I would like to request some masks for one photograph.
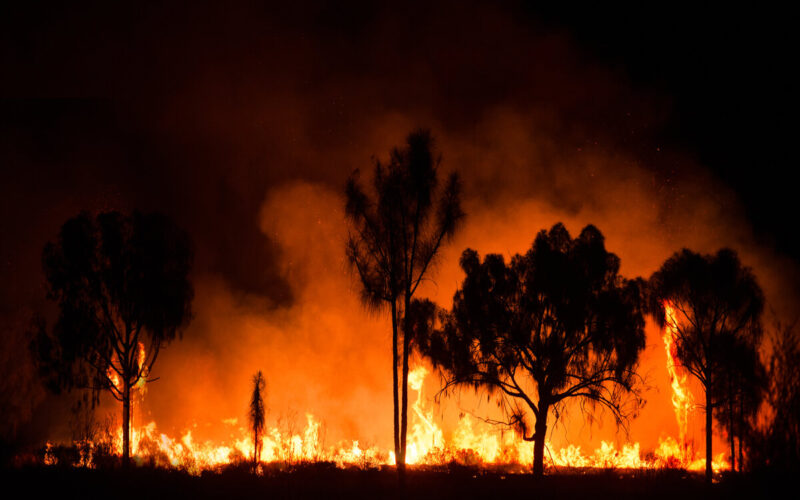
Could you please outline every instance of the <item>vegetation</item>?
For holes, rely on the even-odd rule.
[[[356,171],[346,185],[346,214],[352,226],[345,249],[350,263],[360,279],[362,300],[371,310],[378,310],[388,305],[391,310],[394,438],[395,457],[401,481],[405,470],[408,402],[408,379],[411,338],[407,311],[420,284],[429,275],[435,258],[443,244],[452,236],[462,219],[460,179],[456,173],[451,173],[441,187],[438,175],[440,159],[429,131],[421,130],[408,135],[405,147],[392,150],[388,164],[375,163],[371,197],[361,186]]]
[[[752,341],[761,335],[748,336],[743,340],[727,333],[721,337],[717,345],[719,359],[714,376],[715,382],[713,386],[714,416],[727,433],[730,447],[730,460],[732,470],[737,470],[737,462],[739,471],[744,471],[745,441],[752,441],[752,430],[756,428],[756,418],[767,388],[766,369],[760,359],[757,345]],[[738,460],[735,446],[738,439]]]
[[[253,441],[254,445],[253,454],[253,464],[255,465],[260,461],[263,433],[265,425],[265,417],[266,413],[263,399],[263,395],[266,385],[262,372],[259,370],[253,378],[253,389],[249,406],[249,410],[248,414],[251,428],[253,432]]]
[[[58,304],[59,316],[51,331],[40,318],[32,345],[41,373],[54,391],[76,387],[108,392],[122,404],[123,463],[127,464],[130,456],[130,425],[131,391],[135,384],[145,383],[162,347],[176,337],[190,321],[193,289],[188,278],[193,256],[188,235],[165,216],[157,214],[106,212],[93,217],[85,212],[67,221],[62,227],[56,240],[45,247],[42,259],[49,298]]]
[[[713,255],[703,255],[684,249],[670,257],[650,278],[651,308],[658,322],[664,326],[668,320],[664,309],[668,302],[674,310],[677,353],[679,361],[701,384],[705,393],[706,427],[706,478],[709,483],[712,478],[712,418],[716,395],[727,397],[723,387],[715,388],[717,374],[728,366],[727,374],[736,372],[734,359],[739,346],[756,345],[764,302],[763,294],[751,270],[741,265],[736,252],[724,248]]]
[[[560,223],[548,231],[541,231],[526,255],[515,255],[507,265],[502,255],[487,255],[482,262],[474,250],[466,249],[460,260],[466,277],[453,299],[453,309],[442,317],[443,325],[425,338],[423,317],[431,317],[431,308],[420,303],[417,323],[420,349],[443,371],[448,386],[468,386],[497,392],[510,423],[520,427],[524,439],[534,441],[534,475],[542,475],[548,414],[575,397],[588,403],[588,412],[596,405],[609,410],[621,424],[641,406],[639,378],[635,372],[639,355],[645,344],[642,283],[619,277],[619,258],[605,249],[603,236],[594,226],[587,226],[574,240]],[[533,415],[533,433],[528,422],[528,413]]]
[[[774,473],[787,474],[793,478],[800,462],[800,377],[797,372],[800,365],[800,335],[795,323],[791,324],[776,323],[770,330],[768,337],[771,347],[767,367],[765,391],[766,406],[765,411],[768,419],[752,433],[752,444],[749,450],[751,457],[751,469],[766,469]]]

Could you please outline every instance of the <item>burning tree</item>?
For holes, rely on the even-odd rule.
[[[352,227],[346,246],[347,259],[358,274],[362,285],[361,296],[364,303],[373,310],[381,309],[387,305],[391,308],[392,337],[394,435],[395,456],[401,481],[404,473],[407,427],[409,356],[411,338],[406,314],[419,285],[428,275],[434,259],[442,245],[452,236],[463,217],[460,200],[460,181],[456,172],[449,175],[444,186],[439,187],[438,176],[440,157],[436,155],[433,140],[428,130],[421,130],[409,134],[405,147],[392,150],[388,165],[376,161],[372,186],[374,191],[372,198],[363,190],[358,180],[358,171],[349,179],[346,189],[346,214]],[[398,364],[402,365],[401,377],[398,377]]]
[[[716,391],[714,379],[725,359],[734,350],[722,348],[726,342],[742,342],[754,345],[753,333],[760,331],[759,325],[764,303],[763,294],[751,270],[742,266],[736,253],[729,249],[722,249],[714,255],[701,255],[685,249],[670,257],[650,279],[651,307],[656,319],[662,327],[668,324],[666,309],[672,311],[670,322],[674,332],[678,361],[701,383],[705,393],[706,429],[706,478],[710,483],[712,476],[712,418]]]
[[[500,396],[499,401],[507,417],[506,423],[517,426],[525,440],[534,442],[534,473],[541,476],[548,415],[552,410],[558,415],[566,402],[573,398],[590,403],[581,407],[590,412],[598,406],[610,410],[619,424],[625,424],[641,405],[641,378],[635,373],[639,355],[645,344],[641,280],[626,280],[618,275],[619,261],[617,256],[606,251],[602,234],[594,226],[588,226],[573,240],[563,225],[557,224],[549,231],[541,231],[526,255],[515,255],[507,265],[502,255],[490,254],[481,262],[476,251],[468,249],[463,252],[460,264],[466,275],[460,289],[455,293],[452,311],[441,316],[441,328],[432,329],[433,322],[425,322],[432,314],[430,306],[420,302],[415,323],[419,347],[443,373],[447,387],[484,388]],[[532,435],[528,421],[532,412],[534,422]]]
[[[250,401],[248,414],[253,434],[253,441],[254,445],[253,454],[253,462],[254,466],[258,464],[260,458],[262,446],[262,437],[265,424],[265,408],[263,398],[266,384],[260,369],[253,378],[253,390]]]
[[[122,403],[123,464],[128,465],[130,454],[131,389],[146,382],[162,346],[174,339],[190,321],[193,289],[188,278],[192,257],[188,235],[163,215],[153,214],[106,212],[93,217],[83,212],[63,225],[55,242],[46,244],[43,254],[43,267],[47,282],[48,297],[58,303],[60,314],[51,332],[41,322],[32,344],[41,372],[46,378],[51,389],[58,391],[78,387],[107,392]]]

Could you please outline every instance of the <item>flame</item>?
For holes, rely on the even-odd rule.
[[[667,369],[670,376],[672,391],[672,402],[679,429],[680,448],[678,452],[682,462],[686,462],[688,458],[687,429],[690,414],[694,407],[692,395],[687,388],[686,375],[678,375],[676,360],[677,351],[676,340],[678,332],[678,326],[677,317],[674,306],[671,302],[665,301],[664,306],[666,321],[663,338],[667,357]]]
[[[146,386],[146,380],[148,373],[146,366],[145,368],[146,357],[146,353],[145,348],[143,342],[138,342],[138,365],[140,374],[137,380],[134,384],[139,390],[143,391]]]
[[[137,357],[137,369],[139,375],[135,382],[132,384],[132,388],[136,388],[140,391],[144,391],[146,384],[146,379],[149,373],[145,367],[146,357],[146,350],[143,342],[138,342]],[[123,372],[117,354],[113,353],[111,361],[106,373],[113,386],[121,393],[123,389],[121,380],[118,372]]]
[[[428,455],[444,448],[444,439],[442,431],[435,423],[432,411],[425,409],[425,400],[423,394],[423,384],[428,371],[424,366],[420,366],[409,372],[408,383],[412,390],[417,391],[417,399],[412,407],[417,420],[412,426],[407,446],[406,459],[407,464],[417,464]]]
[[[424,392],[424,382],[429,370],[419,365],[409,373],[409,388],[418,393],[412,408],[406,463],[417,466],[437,466],[455,462],[468,465],[503,466],[511,472],[529,471],[533,461],[533,444],[525,441],[515,432],[482,422],[466,414],[460,418],[448,441],[436,421],[433,409],[428,407]],[[545,462],[548,467],[566,468],[642,469],[675,468],[702,471],[705,466],[704,460],[693,456],[685,440],[687,419],[691,405],[691,396],[685,388],[685,377],[677,377],[672,338],[675,323],[674,312],[670,307],[665,342],[668,354],[667,364],[673,383],[673,400],[681,429],[680,442],[671,437],[660,439],[658,447],[642,456],[639,442],[617,444],[603,441],[591,454],[584,454],[579,446],[571,445],[555,450],[546,442]],[[137,463],[184,470],[195,475],[205,470],[216,470],[227,465],[247,462],[252,453],[253,443],[249,429],[237,426],[240,420],[232,416],[221,421],[235,431],[227,442],[197,441],[191,429],[187,429],[177,438],[159,432],[155,422],[132,428],[131,453]],[[364,447],[358,440],[346,441],[326,447],[322,440],[322,424],[308,412],[305,416],[305,428],[299,432],[287,432],[274,427],[265,432],[259,464],[270,463],[289,468],[299,464],[315,462],[330,462],[339,467],[373,468],[395,464],[395,453],[375,447]],[[94,467],[92,451],[97,444],[89,442],[88,453],[81,455],[81,466]],[[52,444],[48,443],[44,458],[45,464],[56,464],[58,460]],[[722,452],[714,459],[712,466],[715,473],[729,466]],[[110,448],[120,455],[122,450],[122,432],[118,429]],[[140,343],[139,360],[143,363],[144,349]],[[257,472],[263,470],[260,464]]]

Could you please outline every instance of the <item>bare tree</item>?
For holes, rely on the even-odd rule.
[[[392,150],[388,164],[375,163],[372,198],[360,186],[357,170],[346,184],[346,214],[352,226],[346,247],[348,260],[358,274],[362,285],[361,296],[368,308],[378,310],[387,305],[391,308],[393,383],[394,437],[395,456],[401,482],[404,478],[407,426],[409,353],[411,340],[405,320],[405,315],[420,284],[428,275],[439,249],[453,234],[464,215],[461,209],[459,176],[452,172],[443,186],[439,187],[438,174],[440,158],[435,151],[434,143],[429,131],[421,130],[408,135],[405,147]]]
[[[163,215],[153,214],[107,212],[93,217],[84,212],[62,225],[57,241],[46,245],[43,254],[43,265],[48,287],[48,297],[58,303],[60,314],[51,332],[41,320],[32,345],[41,372],[51,389],[57,390],[79,387],[108,392],[122,404],[123,464],[127,465],[130,457],[130,430],[131,394],[134,387],[146,383],[162,346],[174,339],[190,321],[193,290],[188,278],[192,257],[188,235]]]
[[[677,357],[681,363],[702,385],[706,395],[706,479],[709,483],[712,478],[712,418],[714,405],[715,377],[726,353],[720,347],[728,335],[732,340],[745,338],[755,332],[760,331],[760,319],[764,304],[764,297],[755,277],[750,269],[741,265],[736,253],[729,249],[721,249],[714,255],[701,255],[684,248],[672,256],[650,277],[651,307],[657,321],[663,326],[669,321],[673,321],[676,338]],[[676,311],[674,320],[668,320],[666,313],[667,306]]]
[[[642,290],[642,280],[626,280],[618,275],[619,263],[617,256],[606,251],[602,234],[592,226],[588,226],[573,240],[563,225],[557,224],[549,231],[541,231],[526,255],[515,255],[507,265],[502,255],[490,254],[481,261],[477,252],[467,248],[460,259],[466,277],[454,297],[452,311],[441,316],[441,327],[434,328],[432,305],[419,301],[414,309],[415,342],[442,372],[446,387],[484,388],[497,396],[506,416],[505,423],[517,427],[525,440],[534,441],[534,474],[543,475],[544,446],[549,412],[558,414],[567,400],[579,400],[590,418],[595,408],[609,410],[623,427],[641,406],[641,378],[636,373],[639,355],[645,344]],[[529,418],[533,416],[532,434]]]
[[[253,466],[259,463],[261,454],[263,434],[265,425],[265,418],[266,414],[264,405],[263,396],[266,386],[265,380],[260,370],[253,376],[253,389],[249,406],[249,419],[253,435],[254,450],[253,453]]]

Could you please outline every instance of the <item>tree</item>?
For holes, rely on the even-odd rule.
[[[409,353],[411,337],[403,333],[409,331],[405,315],[420,284],[428,275],[439,249],[452,236],[463,216],[460,199],[460,180],[456,173],[450,174],[443,186],[439,187],[438,172],[441,160],[437,153],[429,130],[419,130],[408,135],[405,147],[392,149],[388,165],[375,161],[372,197],[360,186],[357,169],[348,181],[346,188],[346,215],[352,228],[345,249],[349,262],[358,275],[361,283],[361,298],[369,309],[378,310],[388,305],[391,310],[392,334],[394,444],[396,461],[401,480],[404,476],[407,427]],[[398,378],[399,363],[402,367]]]
[[[755,423],[755,418],[762,402],[766,386],[766,369],[760,359],[757,342],[761,333],[752,333],[740,339],[730,334],[723,334],[718,342],[719,362],[713,377],[716,382],[713,386],[713,395],[714,415],[720,425],[725,429],[729,439],[731,462],[731,470],[736,471],[736,459],[735,440],[738,439],[739,449],[738,457],[739,470],[744,471],[744,442],[750,440]]]
[[[431,316],[430,307],[421,303],[416,321],[419,347],[443,373],[446,387],[470,387],[496,394],[507,418],[504,422],[517,426],[526,441],[534,441],[534,474],[542,476],[545,439],[549,412],[560,414],[569,400],[579,400],[591,419],[594,409],[609,409],[618,423],[624,425],[643,403],[640,397],[642,379],[636,373],[639,354],[645,344],[642,280],[627,280],[618,275],[619,258],[606,251],[602,234],[593,226],[586,226],[577,238],[572,239],[563,224],[557,224],[549,231],[540,231],[527,254],[513,256],[508,265],[502,255],[489,254],[481,262],[477,251],[466,249],[459,262],[466,275],[454,296],[452,310],[441,317],[441,326],[424,335]],[[531,413],[534,421],[532,435],[529,420]]]
[[[263,395],[266,386],[264,378],[260,369],[253,378],[253,389],[249,406],[249,418],[253,435],[254,448],[253,459],[254,467],[260,460],[262,445],[262,437],[265,424],[265,408],[263,399]]]
[[[768,335],[771,348],[767,364],[767,385],[765,418],[762,426],[754,436],[756,442],[750,451],[755,456],[750,466],[768,467],[774,472],[791,475],[792,479],[800,466],[800,370],[800,331],[796,328],[797,320],[787,324],[776,320]]]
[[[32,343],[40,369],[50,388],[57,391],[79,387],[108,392],[122,404],[123,464],[128,465],[130,456],[130,414],[132,388],[146,383],[161,348],[180,334],[190,321],[193,289],[188,277],[192,260],[189,236],[164,215],[154,214],[107,212],[93,217],[85,212],[67,221],[62,227],[56,241],[47,244],[43,252],[43,267],[47,285],[48,298],[56,302],[59,308],[59,316],[51,332],[42,322]]]
[[[751,270],[741,265],[736,253],[729,249],[721,249],[714,255],[701,255],[684,248],[670,257],[650,278],[651,308],[658,323],[664,327],[668,321],[665,309],[668,305],[675,311],[674,325],[678,360],[702,385],[706,398],[706,479],[709,483],[712,478],[712,419],[714,404],[714,378],[725,353],[721,348],[724,337],[728,336],[732,339],[745,339],[754,332],[759,331],[760,319],[764,303],[763,294]]]

